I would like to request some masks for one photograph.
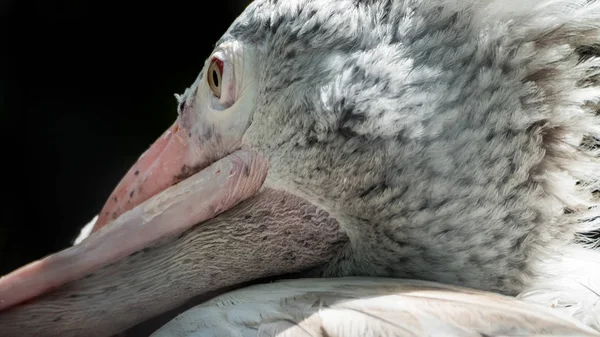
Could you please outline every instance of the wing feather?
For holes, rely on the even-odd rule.
[[[185,312],[154,333],[151,337],[197,337],[201,336],[272,337],[305,337],[446,336],[450,337],[517,336],[600,336],[598,332],[578,321],[559,312],[514,298],[486,292],[423,281],[379,278],[349,278],[289,280],[253,286],[225,294]]]

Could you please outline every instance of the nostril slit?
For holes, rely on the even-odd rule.
[[[178,110],[180,111],[178,112],[183,112],[185,105],[185,100],[182,100],[179,104]]]

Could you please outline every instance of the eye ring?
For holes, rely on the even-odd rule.
[[[207,81],[210,88],[212,92],[217,98],[221,98],[221,92],[223,72],[223,62],[217,58],[213,58],[208,69],[207,74]]]

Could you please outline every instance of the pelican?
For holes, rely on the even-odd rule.
[[[277,282],[226,294],[183,313],[156,332],[155,336],[235,335],[306,335],[321,323],[320,335],[349,336],[349,327],[363,322],[365,335],[416,335],[427,333],[457,336],[516,334],[598,336],[600,261],[597,239],[585,234],[600,230],[600,156],[597,149],[600,136],[600,1],[580,0],[423,0],[256,0],[240,15],[216,44],[194,83],[178,98],[177,120],[136,162],[114,190],[93,225],[92,234],[74,246],[16,270],[0,279],[0,336],[110,336],[181,305],[190,299],[263,278],[294,274],[304,277],[333,278]],[[184,36],[185,43],[194,43],[194,34]]]

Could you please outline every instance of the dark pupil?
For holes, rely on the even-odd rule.
[[[213,81],[216,87],[218,87],[219,86],[218,75],[215,69],[212,73]]]

